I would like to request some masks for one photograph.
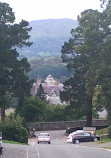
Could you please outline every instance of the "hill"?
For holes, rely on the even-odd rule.
[[[62,62],[61,58],[57,56],[54,57],[49,57],[45,58],[47,57],[44,58],[40,57],[30,58],[29,61],[31,65],[31,70],[28,75],[29,75],[30,78],[34,79],[35,83],[36,82],[38,77],[40,77],[42,80],[43,83],[44,81],[49,74],[51,74],[54,78],[60,80],[58,81],[63,82],[67,79],[72,75],[72,72],[69,72],[66,68],[64,64]]]
[[[53,77],[61,81],[62,82],[71,76],[72,73],[67,71],[67,70],[60,57],[61,55],[61,49],[64,44],[64,42],[69,40],[71,36],[70,31],[76,27],[77,27],[78,24],[77,21],[70,19],[50,19],[48,20],[39,20],[31,21],[29,24],[30,27],[32,27],[32,29],[30,32],[30,41],[34,43],[33,44],[31,47],[25,47],[21,50],[19,50],[20,57],[27,57],[31,66],[31,70],[29,74],[29,77],[34,79],[36,83],[36,81],[38,76],[42,78],[42,80],[45,80],[48,75],[48,74],[52,74]]]
[[[21,50],[19,50],[20,57],[21,56],[30,57],[34,56],[39,57],[52,56],[56,56],[61,54],[61,48],[65,41],[68,41],[71,36],[70,32],[73,28],[77,27],[78,24],[76,20],[68,19],[50,19],[48,20],[39,20],[31,21],[29,24],[30,27],[32,27],[32,29],[30,32],[30,41],[34,43],[32,45],[29,49],[28,46],[26,49],[25,47]]]

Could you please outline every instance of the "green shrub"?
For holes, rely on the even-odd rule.
[[[106,129],[103,125],[103,129],[101,126],[97,126],[96,129],[97,129],[96,132],[98,135],[107,134],[108,134],[108,128],[110,127],[106,127]],[[98,129],[99,127],[100,129]],[[102,128],[100,128],[100,127],[101,127]]]
[[[22,143],[28,143],[28,132],[26,128],[24,126],[23,128],[22,122],[22,118],[19,117],[21,116],[18,116],[14,117],[16,116],[12,117],[12,119],[8,119],[5,121],[0,123],[0,129],[2,133],[3,139],[6,140],[14,141]]]
[[[21,109],[20,114],[26,121],[27,122],[33,122],[40,121],[38,122],[44,121],[44,118],[46,114],[46,103],[37,96],[33,97],[35,98],[26,98],[23,104]]]

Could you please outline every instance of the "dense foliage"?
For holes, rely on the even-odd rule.
[[[14,23],[15,17],[13,11],[12,13],[12,8],[10,8],[8,4],[0,2],[0,106],[2,109],[1,119],[4,120],[5,115],[3,109],[6,109],[10,104],[8,106],[7,101],[7,99],[9,95],[13,95],[11,96],[18,98],[18,105],[20,105],[24,98],[24,97],[29,95],[32,81],[30,81],[28,76],[27,75],[27,74],[30,70],[30,65],[27,60],[26,58],[19,60],[18,58],[19,56],[16,48],[18,47],[22,48],[24,46],[30,46],[31,44],[28,40],[30,36],[29,37],[28,33],[31,29],[32,28],[28,27],[29,23],[28,22],[23,20],[18,24]]]
[[[32,98],[26,98],[24,102],[20,111],[19,112],[22,117],[27,121],[25,122],[47,122],[64,121],[70,121],[84,119],[86,118],[84,108],[79,108],[79,107],[76,109],[72,109],[74,108],[68,105],[52,105],[45,102],[43,98],[40,97],[42,96],[36,96]],[[97,114],[94,110],[93,112],[93,117],[96,118],[99,116]]]
[[[56,57],[38,58],[35,58],[29,59],[29,63],[31,64],[31,70],[28,74],[30,78],[33,78],[35,82],[37,81],[37,77],[40,77],[42,80],[43,83],[44,81],[49,74],[51,74],[54,78],[59,80],[61,82],[65,81],[67,79],[71,76],[72,73],[67,70],[64,64],[63,64],[61,59],[60,56],[56,56]]]
[[[24,125],[24,123],[23,119],[19,116],[18,115],[16,116],[12,115],[3,122],[0,123],[0,131],[2,132],[3,136],[3,140],[7,140],[14,141],[22,143],[28,143],[28,138],[29,134],[28,131]]]
[[[64,121],[66,117],[65,112],[65,110],[66,106],[56,105],[47,105],[47,112],[46,121],[52,122],[59,121]]]
[[[40,121],[44,121],[46,116],[46,103],[40,99],[40,98],[36,96],[37,97],[31,98],[26,98],[24,102],[20,111],[19,112],[21,116],[25,118],[26,122],[33,122]]]
[[[70,42],[65,42],[61,52],[62,52],[62,58],[64,63],[67,63],[67,68],[70,69],[74,70],[74,75],[68,80],[64,83],[65,85],[65,91],[61,93],[61,99],[64,100],[69,100],[71,106],[72,104],[75,109],[77,106],[83,107],[86,109],[87,121],[87,126],[91,126],[92,124],[92,110],[98,107],[98,106],[94,107],[93,104],[93,98],[95,94],[95,89],[98,85],[99,86],[101,90],[97,97],[99,107],[102,108],[102,107],[106,107],[110,119],[111,113],[111,100],[110,102],[111,94],[111,78],[110,74],[111,70],[111,41],[111,31],[110,27],[111,21],[111,13],[110,15],[111,10],[110,5],[111,5],[111,1],[109,0],[103,12],[99,12],[96,10],[87,10],[81,13],[81,16],[78,16],[78,18],[79,26],[71,31],[72,37],[69,41]],[[65,99],[65,97],[67,93],[67,97]]]

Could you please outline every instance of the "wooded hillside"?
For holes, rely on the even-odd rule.
[[[30,57],[35,56],[40,57],[60,55],[61,53],[61,48],[65,41],[70,40],[68,39],[72,36],[71,35],[70,33],[73,28],[77,27],[78,23],[77,21],[70,19],[51,19],[47,20],[39,20],[31,21],[29,24],[30,27],[32,27],[32,29],[30,32],[30,41],[33,42],[33,43],[30,48],[23,47],[25,48],[23,50],[19,50],[20,56],[22,55],[23,56]]]

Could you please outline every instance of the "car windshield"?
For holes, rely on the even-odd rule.
[[[85,136],[90,136],[92,134],[88,133],[84,133]]]
[[[50,135],[47,133],[40,133],[40,136],[46,137]]]

